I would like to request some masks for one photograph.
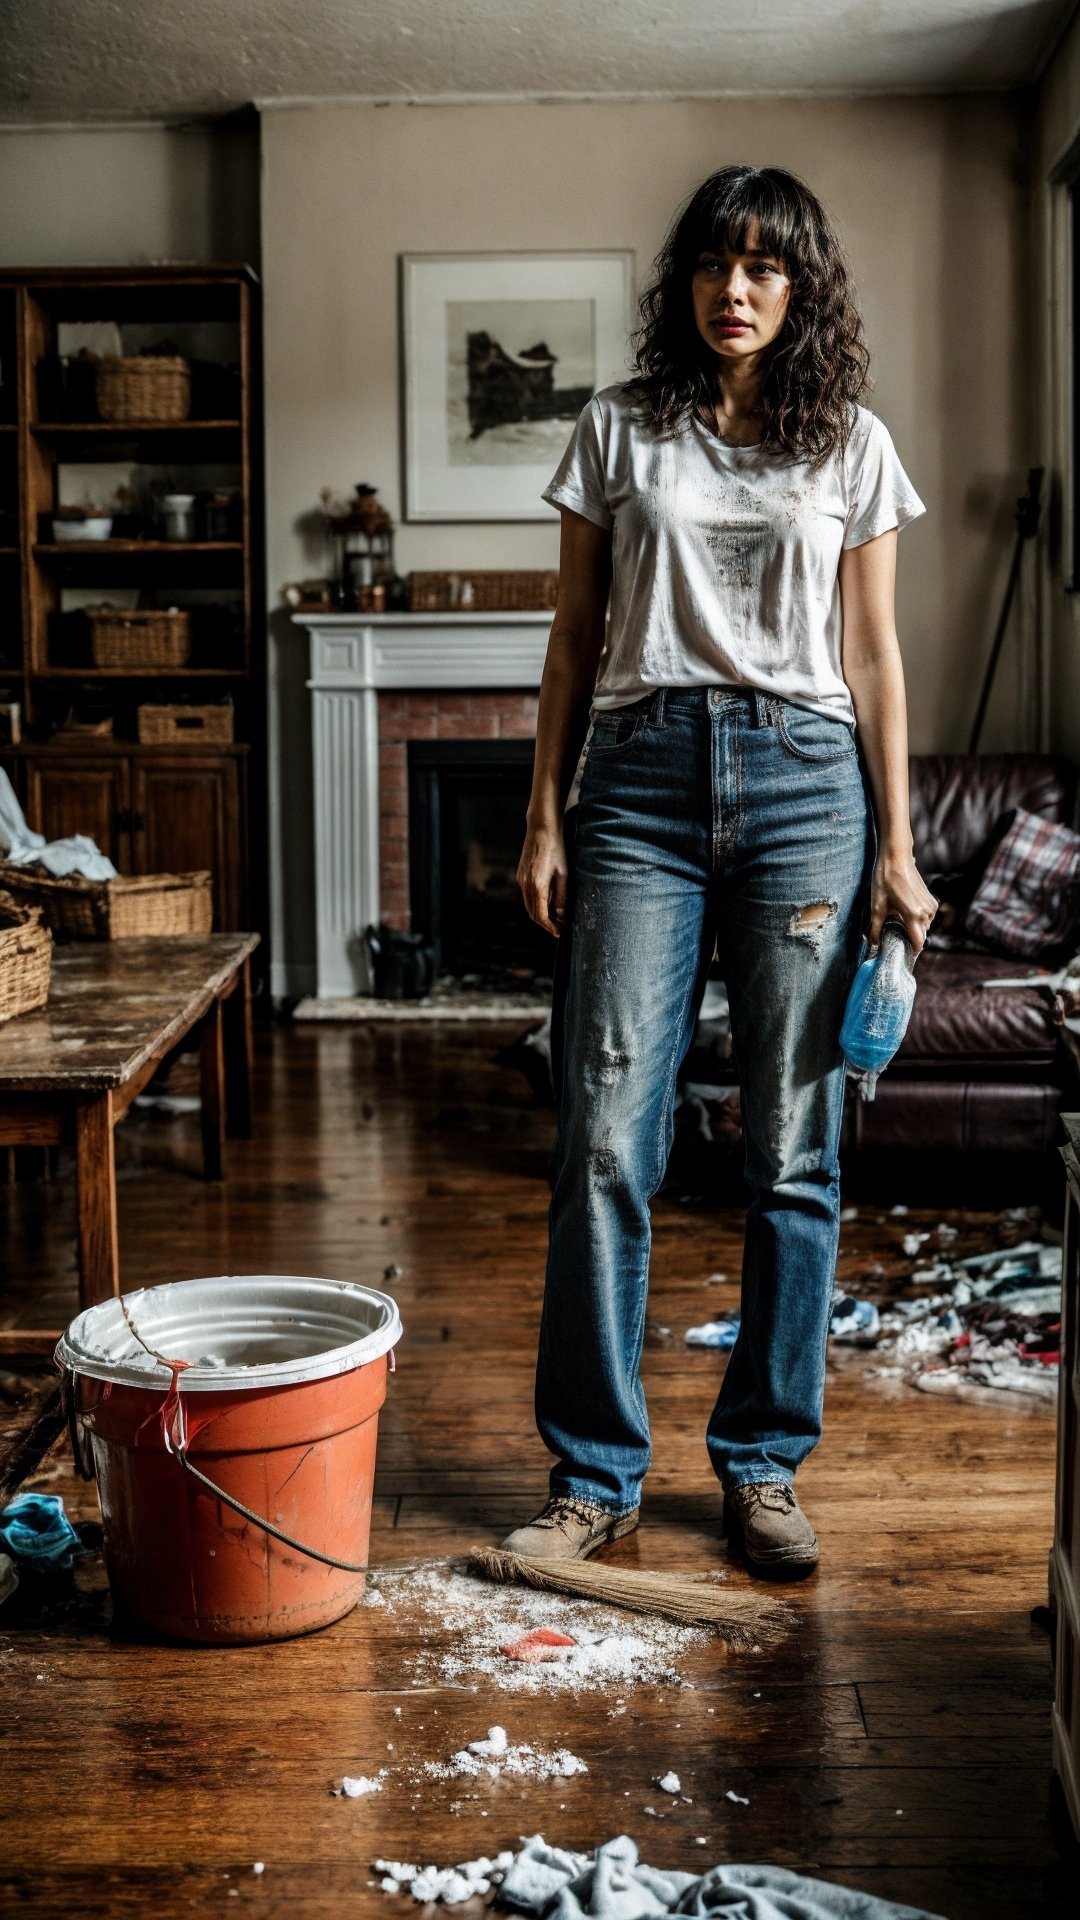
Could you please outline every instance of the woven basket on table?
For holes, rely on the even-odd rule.
[[[112,939],[209,933],[212,925],[212,879],[209,871],[120,877],[96,882],[76,875],[62,878],[0,863],[0,887],[6,888],[22,905],[39,908],[46,924],[59,934],[74,939]]]
[[[187,419],[190,413],[191,381],[189,362],[178,356],[141,356],[102,359],[96,370],[96,395],[98,410],[103,422],[169,423]]]
[[[408,575],[410,611],[436,611],[485,612],[500,611],[541,611],[555,608],[559,575],[556,570],[503,570],[479,569],[452,574],[446,571],[414,571]],[[466,587],[471,588],[471,597],[463,606],[462,595]]]
[[[43,924],[41,908],[19,902],[8,892],[0,891],[0,1022],[41,1007],[47,1002],[50,979],[52,943],[51,935]]]
[[[191,651],[191,613],[185,610],[130,609],[100,608],[88,610],[93,663],[98,668],[182,667],[189,662]]]

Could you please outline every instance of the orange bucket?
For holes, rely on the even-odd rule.
[[[388,1358],[402,1330],[395,1302],[386,1294],[341,1282],[293,1276],[234,1276],[172,1283],[101,1303],[76,1317],[56,1348],[56,1362],[70,1379],[69,1404],[77,1462],[97,1479],[109,1580],[117,1613],[141,1628],[191,1641],[214,1643],[263,1641],[294,1636],[326,1626],[352,1609],[364,1589],[374,1477],[378,1414],[385,1398]]]

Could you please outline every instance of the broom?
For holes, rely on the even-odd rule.
[[[634,1571],[581,1560],[549,1565],[531,1561],[496,1547],[475,1547],[465,1556],[468,1570],[502,1584],[519,1584],[637,1612],[655,1614],[682,1624],[711,1628],[731,1649],[757,1651],[780,1640],[793,1622],[790,1609],[772,1599],[764,1600],[757,1591],[729,1590],[719,1577],[678,1572]]]

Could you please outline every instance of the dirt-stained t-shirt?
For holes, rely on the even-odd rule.
[[[859,406],[848,444],[817,469],[769,448],[729,446],[695,417],[674,432],[656,432],[633,410],[625,387],[616,384],[598,392],[581,412],[559,467],[542,497],[611,530],[613,571],[608,634],[593,697],[593,712],[626,704],[660,686],[733,686],[757,688],[854,726],[852,702],[841,671],[842,610],[838,576],[840,553],[911,521],[926,510],[901,465],[886,425],[868,409]]]

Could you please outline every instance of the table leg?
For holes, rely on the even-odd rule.
[[[222,1002],[216,1000],[203,1022],[200,1053],[201,1116],[204,1164],[204,1177],[209,1180],[220,1180],[223,1176],[223,1159],[225,1135],[225,1082]]]
[[[75,1122],[80,1303],[84,1308],[120,1294],[112,1097],[108,1091],[76,1105]]]
[[[234,989],[223,1004],[225,1024],[227,1134],[233,1138],[250,1138],[253,1130],[251,1085],[253,1056],[252,1001],[250,958],[245,958],[239,971]]]

